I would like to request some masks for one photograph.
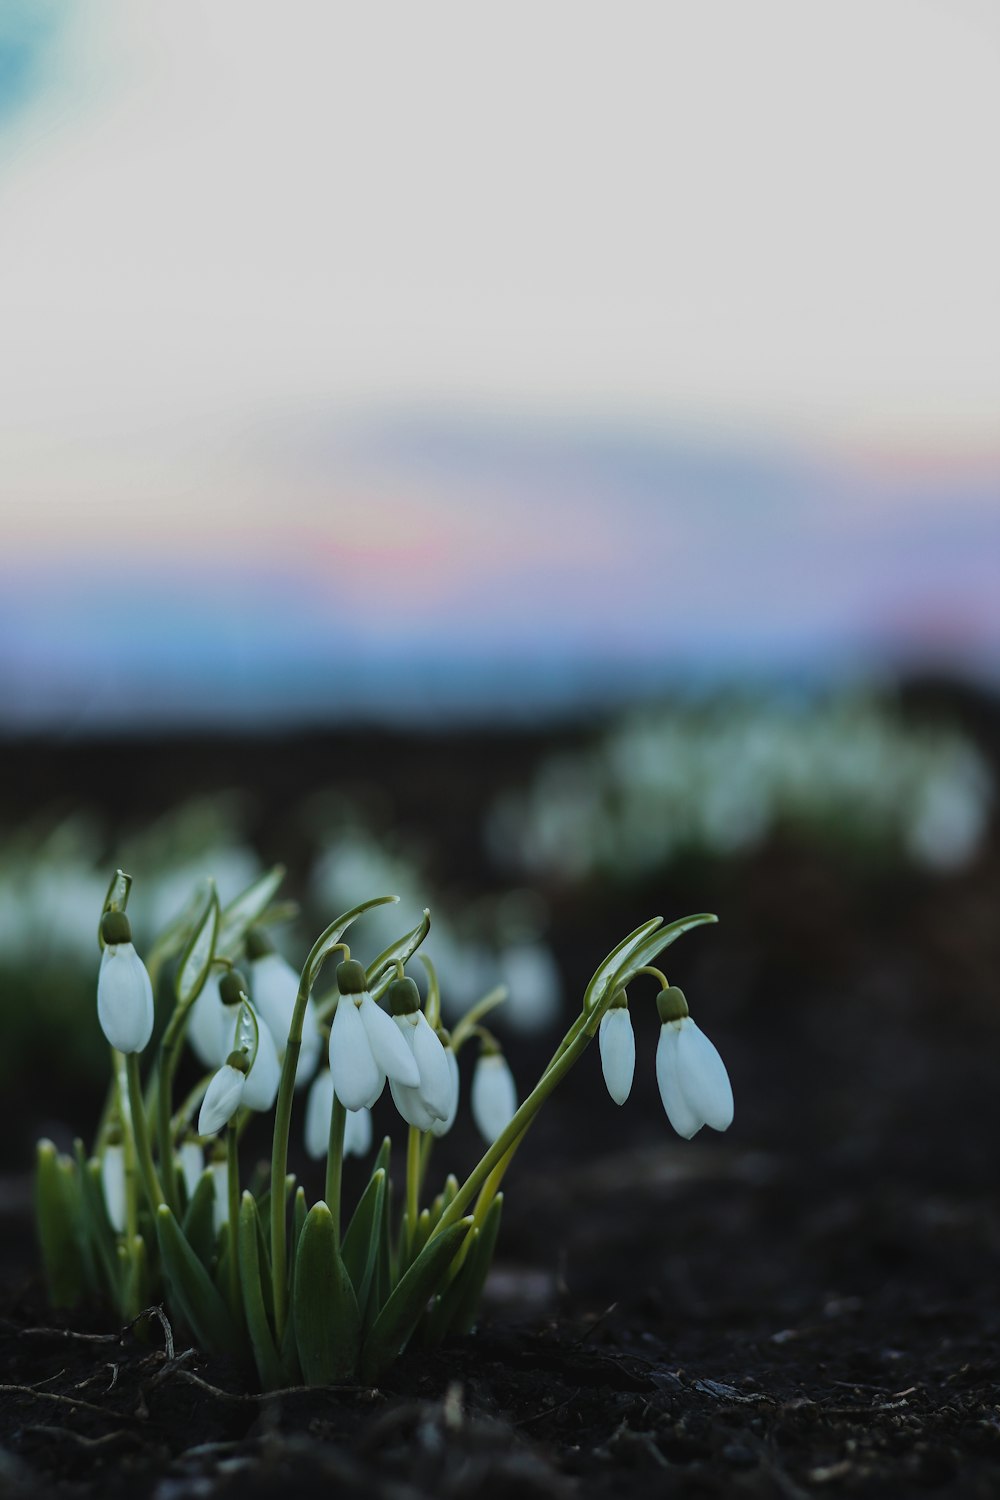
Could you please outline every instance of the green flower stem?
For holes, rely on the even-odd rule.
[[[230,1306],[235,1318],[239,1321],[241,1313],[241,1297],[238,1235],[240,1202],[239,1179],[239,1134],[235,1120],[231,1120],[227,1128],[227,1179],[229,1264],[228,1269]]]
[[[155,1218],[157,1208],[165,1199],[153,1159],[146,1117],[144,1111],[138,1053],[129,1053],[125,1059],[125,1063],[130,1111],[130,1122],[135,1144],[137,1158],[151,1210]]]
[[[172,1106],[173,1081],[178,1062],[188,1016],[196,997],[192,997],[187,1004],[176,1004],[160,1043],[156,1093],[157,1141],[160,1164],[167,1196],[165,1200],[177,1216],[180,1203],[177,1174],[173,1151]]]
[[[421,1130],[410,1124],[408,1132],[406,1180],[407,1254],[407,1262],[412,1260],[419,1208],[419,1200],[421,1165]]]
[[[431,1240],[461,1218],[472,1199],[488,1181],[494,1171],[517,1144],[547,1098],[580,1057],[596,1033],[601,1018],[613,998],[608,992],[587,1015],[581,1015],[570,1029],[539,1082],[518,1109],[505,1129],[485,1154],[461,1187],[430,1235]]]
[[[338,948],[350,956],[346,945],[337,943],[327,947],[329,928],[314,944],[303,967],[287,1040],[277,1098],[272,1148],[270,1216],[271,1261],[276,1343],[280,1347],[284,1335],[287,1312],[287,1258],[285,1193],[274,1189],[274,1184],[283,1184],[286,1179],[291,1113],[304,1018],[312,986],[315,982],[323,959]]]
[[[665,990],[669,988],[669,983],[665,975],[659,968],[649,965],[643,967],[638,970],[638,974],[644,974],[649,975],[657,979],[660,984],[661,990]]]
[[[346,1116],[345,1107],[335,1094],[331,1115],[324,1196],[332,1218],[336,1247],[340,1247],[342,1170],[343,1166],[343,1150]]]
[[[502,985],[496,987],[478,1002],[457,1024],[451,1033],[451,1044],[456,1056],[464,1043],[473,1035],[478,1024],[488,1013],[507,999],[507,987]]]

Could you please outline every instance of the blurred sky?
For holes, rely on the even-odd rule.
[[[647,4],[291,4],[8,0],[0,8],[0,727],[82,729],[132,722],[534,709],[711,674],[855,671],[924,662],[996,679],[1000,668],[1000,208],[995,183],[1000,120],[1000,10],[992,0],[719,0]]]

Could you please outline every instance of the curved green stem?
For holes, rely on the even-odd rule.
[[[410,1124],[408,1133],[406,1178],[407,1256],[408,1261],[412,1259],[419,1209],[419,1200],[421,1169],[421,1130]]]

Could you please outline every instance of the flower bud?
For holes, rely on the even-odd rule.
[[[107,944],[103,951],[99,973],[97,998],[99,1022],[106,1038],[113,1047],[124,1053],[140,1053],[150,1041],[154,1023],[154,1002],[149,975],[130,940],[115,944]],[[119,913],[107,913],[106,917],[123,915]]]
[[[499,1051],[484,1050],[478,1059],[473,1077],[470,1099],[473,1117],[477,1127],[486,1141],[493,1144],[509,1123],[517,1109],[516,1085],[507,1062]]]

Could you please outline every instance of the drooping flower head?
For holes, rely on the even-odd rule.
[[[329,1059],[336,1095],[348,1110],[370,1108],[381,1094],[387,1077],[410,1088],[418,1088],[420,1075],[415,1057],[389,1015],[377,1005],[368,989],[364,967],[355,960],[348,959],[338,965],[336,977],[340,994],[330,1032]]]
[[[416,984],[408,976],[396,979],[389,987],[388,997],[394,1020],[417,1066],[420,1081],[414,1088],[390,1079],[393,1098],[403,1119],[420,1130],[430,1131],[436,1123],[445,1121],[452,1112],[453,1080],[444,1047],[420,1007],[420,999]]]
[[[481,1134],[487,1142],[492,1144],[509,1124],[517,1109],[517,1095],[515,1082],[511,1071],[497,1043],[490,1041],[484,1043],[473,1075],[470,1099],[473,1118]]]
[[[633,1082],[635,1062],[635,1039],[624,990],[619,992],[601,1019],[599,1031],[599,1045],[603,1074],[609,1093],[616,1104],[623,1105],[629,1096]]]
[[[107,911],[102,918],[101,933],[104,945],[99,975],[97,1000],[99,1023],[109,1043],[122,1053],[140,1053],[150,1041],[154,1023],[154,1000],[149,976],[132,943],[130,923],[123,911]]]
[[[718,1131],[726,1131],[734,1117],[733,1093],[727,1070],[715,1046],[690,1017],[685,997],[677,987],[671,985],[656,997],[661,1026],[656,1058],[656,1073],[662,1101],[671,1124],[682,1137],[690,1139],[706,1124]]]

